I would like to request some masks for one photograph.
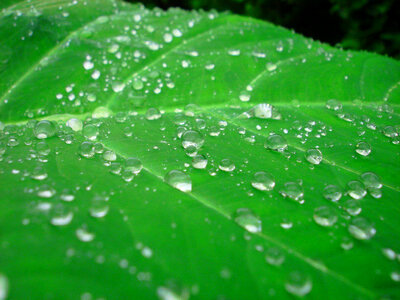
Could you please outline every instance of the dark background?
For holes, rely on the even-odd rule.
[[[312,38],[348,49],[362,49],[388,55],[400,59],[400,0],[144,0],[145,7],[159,7],[165,9],[172,7],[180,7],[188,10],[201,8],[206,10],[215,9],[219,11],[224,11],[228,10],[234,13],[263,19],[285,27]],[[130,2],[138,2],[133,0],[126,0]]]

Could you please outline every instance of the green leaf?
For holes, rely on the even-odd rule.
[[[188,299],[287,299],[304,296],[310,299],[399,298],[400,219],[399,214],[400,170],[399,141],[400,62],[370,53],[345,51],[321,44],[269,23],[226,13],[149,9],[112,0],[70,1],[33,0],[28,2],[5,1],[0,16],[0,243],[0,299]]]

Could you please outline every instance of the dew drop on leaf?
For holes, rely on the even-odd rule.
[[[191,130],[184,132],[181,139],[182,139],[182,147],[186,149],[187,148],[191,146],[196,147],[194,148],[199,149],[204,143],[204,139],[202,135],[198,132],[196,131]]]
[[[299,202],[302,203],[304,202],[303,198],[304,194],[302,186],[298,183],[296,182],[286,182],[283,187],[280,191],[281,195],[285,197],[287,197],[291,199]]]
[[[324,188],[323,195],[327,200],[335,201],[339,201],[340,200],[342,196],[342,192],[340,188],[337,186],[333,185],[329,185]]]
[[[273,247],[271,247],[266,250],[266,254],[265,258],[268,263],[275,266],[279,266],[284,262],[285,258],[284,254],[279,248]]]
[[[371,222],[366,219],[362,217],[357,217],[352,220],[352,221],[348,228],[349,231],[352,236],[357,239],[362,240],[368,240],[372,238],[376,233],[376,230]]]
[[[275,180],[272,175],[266,172],[262,171],[254,173],[253,180],[252,179],[251,185],[255,188],[262,191],[271,191],[275,186]]]
[[[52,225],[57,226],[65,226],[69,224],[72,221],[73,217],[73,213],[69,208],[64,205],[60,203],[52,207],[51,214],[51,219],[50,221]]]
[[[149,108],[146,112],[146,119],[149,120],[156,120],[161,118],[161,114],[159,110],[156,108]]]
[[[167,173],[164,179],[166,183],[167,183],[171,186],[183,192],[191,192],[192,188],[192,182],[190,176],[181,171],[177,170],[171,170],[171,171]]]
[[[78,119],[74,118],[72,118],[67,121],[66,125],[72,129],[72,130],[76,132],[77,131],[81,131],[83,127],[82,121]]]
[[[236,167],[235,165],[230,159],[226,158],[227,159],[222,159],[219,164],[219,169],[225,172],[232,172]]]
[[[324,227],[328,227],[333,226],[336,222],[338,218],[334,210],[331,208],[327,206],[323,206],[316,208],[314,211],[313,217],[315,222],[319,225]]]
[[[285,150],[286,149],[288,145],[286,139],[280,135],[276,134],[271,134],[267,139],[264,145],[267,149],[273,150],[281,152]]]
[[[258,216],[255,215],[250,209],[246,208],[239,208],[235,213],[234,218],[235,222],[240,226],[252,233],[256,233],[261,232],[262,228],[262,223]]]
[[[9,287],[9,282],[7,276],[2,273],[0,273],[0,300],[4,300],[7,299],[8,295]]]
[[[323,157],[321,151],[318,149],[310,149],[306,152],[305,156],[308,162],[309,162],[316,165],[320,164],[320,161],[321,163]]]
[[[125,169],[126,169],[130,171],[134,174],[139,174],[143,168],[143,164],[142,163],[138,158],[134,157],[129,157],[131,158],[127,158],[125,162]]]
[[[344,207],[345,211],[346,210],[348,214],[352,216],[356,216],[360,214],[362,210],[361,205],[360,207],[359,201],[353,199],[349,199],[345,202]]]
[[[306,295],[311,292],[312,288],[312,282],[309,276],[298,271],[294,271],[289,274],[288,278],[285,283],[285,288],[289,293],[299,297],[302,297]]]
[[[87,230],[86,226],[83,226],[79,228],[75,232],[78,239],[83,242],[90,242],[94,240],[95,236],[95,234]]]
[[[369,188],[380,189],[382,186],[381,180],[380,179],[375,173],[371,172],[365,172],[359,177],[361,177],[361,181],[364,183],[365,187]]]
[[[56,127],[54,123],[50,121],[44,120],[42,120],[37,123],[34,129],[34,135],[39,139],[45,139],[54,136],[56,132]]]
[[[357,181],[351,181],[349,182],[348,183],[348,195],[354,199],[358,200],[364,198],[367,193],[367,192],[364,186],[361,182]]]
[[[356,152],[360,155],[364,156],[368,156],[371,152],[371,147],[368,143],[364,142],[359,142],[356,146]]]
[[[205,156],[201,155],[197,154],[199,155],[194,156],[192,160],[192,164],[193,168],[198,169],[205,169],[208,163],[208,159]]]
[[[90,215],[95,218],[102,218],[106,216],[109,210],[108,200],[105,196],[101,195],[95,195],[92,200],[91,203],[91,205],[89,211]]]
[[[90,124],[83,126],[83,134],[87,139],[92,140],[96,140],[99,134],[99,130],[98,129],[95,125],[91,124]]]

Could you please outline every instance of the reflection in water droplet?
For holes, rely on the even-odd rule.
[[[310,278],[306,275],[300,272],[296,271],[290,273],[288,278],[285,284],[286,289],[289,293],[299,297],[302,297],[308,294],[312,289],[312,283]]]
[[[164,179],[168,184],[177,189],[183,192],[191,192],[192,188],[192,182],[190,176],[181,171],[177,170],[172,170],[168,173],[167,173]]]
[[[268,149],[282,152],[283,151],[288,147],[287,142],[285,138],[280,135],[274,134],[272,135],[270,135],[267,139],[264,146]]]
[[[333,226],[336,222],[338,218],[333,209],[329,207],[325,206],[322,206],[315,209],[313,217],[316,223],[321,226],[328,227]]]
[[[143,164],[142,163],[139,159],[134,157],[129,157],[131,158],[127,158],[125,162],[125,169],[126,169],[130,171],[135,174],[139,174],[143,168]]]
[[[86,227],[87,226],[82,226],[82,227],[77,229],[76,231],[76,235],[80,241],[85,242],[91,242],[95,238],[95,234],[88,231]]]
[[[324,188],[323,194],[326,199],[328,200],[335,201],[333,202],[338,201],[340,200],[342,196],[342,192],[340,188],[338,186],[332,185],[328,185],[328,186]]]
[[[381,180],[380,179],[375,173],[371,172],[366,172],[361,175],[361,179],[365,186],[365,187],[370,188],[380,189],[382,186]]]
[[[321,151],[318,149],[308,149],[305,156],[307,160],[307,161],[313,164],[317,165],[321,162],[323,157]]]
[[[205,169],[207,165],[208,161],[207,158],[202,155],[197,155],[193,157],[192,162],[192,166],[197,169]]]
[[[53,206],[51,214],[52,216],[50,221],[52,225],[57,226],[63,226],[67,225],[72,221],[73,217],[73,212],[64,205],[60,203],[54,206]]]
[[[226,158],[221,160],[219,165],[219,169],[226,172],[231,172],[236,169],[235,165],[230,159]]]
[[[349,231],[352,236],[357,239],[362,240],[368,240],[372,238],[376,233],[376,230],[371,222],[366,219],[361,217],[356,217],[358,218],[354,218],[348,228]]]
[[[34,128],[34,135],[39,139],[43,139],[51,137],[55,135],[56,131],[56,127],[54,123],[50,121],[44,120],[40,121],[39,121]]]
[[[275,266],[279,266],[284,262],[285,258],[285,257],[282,251],[278,248],[274,247],[271,247],[266,250],[266,256],[265,258],[268,263]]]
[[[4,274],[0,273],[0,300],[4,300],[7,299],[8,295],[9,287],[9,283],[8,279]]]
[[[284,186],[280,192],[282,196],[287,197],[296,201],[298,201],[303,204],[304,200],[302,199],[304,195],[303,189],[299,183],[295,182],[288,182],[284,184]]]
[[[356,216],[360,214],[362,210],[361,205],[360,207],[359,201],[353,199],[349,199],[345,202],[344,207],[344,208],[347,212],[349,214],[352,216]]]
[[[187,148],[191,146],[197,148],[195,149],[199,149],[204,143],[204,139],[202,135],[198,132],[196,131],[191,130],[184,132],[181,139],[182,139],[182,147],[186,149]]]
[[[364,198],[367,193],[367,192],[364,186],[361,182],[357,181],[350,181],[348,184],[348,194],[354,199],[358,200]]]
[[[356,146],[356,152],[361,155],[364,156],[368,156],[371,152],[371,147],[368,143],[364,142],[359,142]]]
[[[253,177],[253,179],[251,183],[253,187],[259,190],[264,191],[271,191],[275,186],[275,180],[272,175],[266,172],[260,171],[261,172],[256,172]]]
[[[262,223],[258,216],[255,215],[250,209],[246,208],[239,208],[236,212],[234,218],[235,222],[240,226],[244,228],[248,231],[252,233],[256,233],[261,232],[262,228]]]
[[[92,200],[91,205],[89,211],[91,216],[97,218],[103,218],[107,214],[109,210],[108,199],[105,197],[101,195],[96,195]]]

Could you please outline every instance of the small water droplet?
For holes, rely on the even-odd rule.
[[[168,184],[177,189],[183,192],[191,192],[192,188],[192,182],[190,176],[181,171],[177,170],[171,170],[171,171],[167,173],[164,179]]]
[[[346,210],[348,214],[352,216],[356,216],[360,214],[362,210],[362,209],[358,201],[353,199],[349,199],[345,202],[344,207],[345,211]]]
[[[90,242],[94,240],[95,236],[95,234],[87,230],[86,226],[82,226],[76,230],[76,235],[79,240],[83,242]]]
[[[129,170],[130,171],[135,174],[139,174],[143,168],[143,164],[142,163],[138,158],[134,157],[129,157],[131,158],[127,158],[125,162],[125,169]]]
[[[162,115],[161,115],[160,111],[156,108],[149,108],[146,112],[146,119],[149,120],[155,120],[160,119]]]
[[[358,200],[364,198],[367,193],[367,192],[364,186],[361,182],[357,181],[351,181],[349,182],[348,183],[348,194],[354,199]]]
[[[298,201],[303,204],[304,200],[302,199],[304,195],[303,189],[299,183],[295,182],[288,182],[284,184],[284,186],[280,192],[282,196],[287,197],[293,200]]]
[[[329,207],[325,206],[317,207],[314,211],[313,217],[316,223],[321,226],[328,227],[333,226],[336,222],[338,218],[333,209]]]
[[[91,216],[95,218],[102,218],[106,216],[109,210],[108,200],[105,196],[99,195],[97,195],[93,197],[89,211]]]
[[[286,289],[289,293],[299,297],[302,297],[306,295],[311,292],[312,288],[312,283],[310,277],[300,272],[296,271],[290,273],[288,278],[285,284]]]
[[[204,143],[204,138],[199,132],[191,130],[184,132],[181,139],[182,139],[182,147],[186,149],[187,148],[191,146],[197,148],[195,149],[199,149]]]
[[[372,238],[376,233],[376,230],[371,222],[364,218],[360,217],[355,217],[352,221],[348,228],[349,231],[352,236],[357,239],[362,240],[368,240]]]
[[[366,172],[361,175],[361,179],[365,186],[365,187],[370,188],[379,189],[383,186],[382,185],[380,178],[375,173],[371,172]]]
[[[226,172],[231,172],[236,169],[235,165],[230,159],[226,158],[221,160],[219,165],[219,169]]]
[[[81,131],[83,127],[83,124],[81,120],[74,118],[72,118],[67,121],[66,125],[72,129],[72,130],[76,132],[77,131]]]
[[[324,188],[323,195],[327,200],[335,201],[339,201],[340,200],[342,196],[342,192],[340,188],[338,186],[332,185],[328,185],[328,186]]]
[[[63,204],[60,203],[54,206],[53,207],[51,213],[52,216],[50,221],[52,225],[57,226],[65,226],[69,224],[72,221],[73,217],[73,212]]]
[[[255,173],[252,180],[251,185],[255,188],[262,191],[271,191],[275,186],[275,180],[272,175],[266,172],[261,171]]]
[[[96,140],[99,134],[99,130],[98,129],[95,125],[90,124],[83,126],[83,134],[87,139],[92,140]]]
[[[262,228],[262,223],[258,216],[255,215],[250,209],[246,208],[239,208],[236,212],[234,218],[235,222],[240,226],[252,233],[256,233],[261,232]]]
[[[282,251],[278,248],[274,247],[271,247],[266,250],[266,254],[265,258],[268,263],[275,266],[279,266],[284,262],[285,258],[285,257]]]
[[[309,162],[316,165],[320,164],[323,158],[321,151],[318,149],[310,149],[306,152],[305,156],[308,162]]]
[[[338,100],[334,99],[329,99],[326,103],[326,107],[331,110],[337,111],[341,109],[342,107],[342,105]]]
[[[368,143],[364,142],[359,142],[356,146],[356,152],[361,155],[364,156],[368,156],[371,152],[371,147]]]
[[[286,139],[280,135],[275,134],[271,134],[267,139],[264,145],[267,149],[273,150],[281,152],[285,150],[286,149],[288,145]]]
[[[54,136],[56,132],[56,127],[54,123],[50,121],[44,120],[42,120],[37,123],[34,129],[34,135],[39,139],[45,139]]]
[[[192,166],[197,169],[205,169],[208,163],[208,161],[206,157],[202,155],[197,155],[193,157],[192,162]]]

